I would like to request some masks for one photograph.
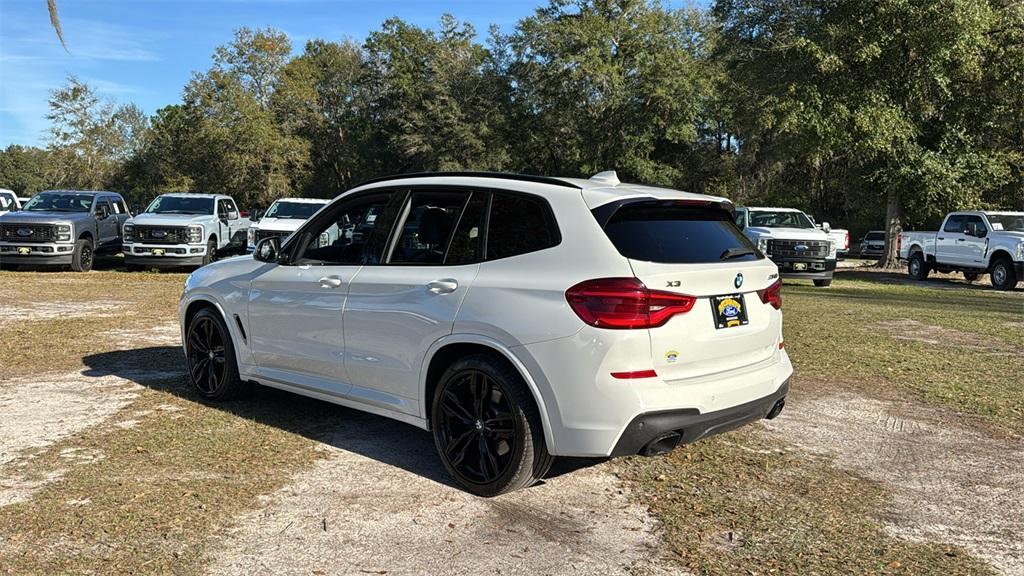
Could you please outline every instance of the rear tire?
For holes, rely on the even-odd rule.
[[[223,401],[238,398],[248,394],[251,389],[251,384],[240,379],[234,347],[230,334],[220,314],[210,308],[204,308],[194,315],[189,324],[185,344],[187,359],[187,367],[190,381],[199,395],[208,400]]]
[[[832,279],[816,279],[812,281],[816,287],[828,287],[832,284]]]
[[[491,497],[530,486],[547,474],[553,460],[546,447],[540,415],[533,398],[521,376],[508,364],[486,354],[476,354],[457,360],[442,375],[432,400],[431,420],[435,444],[442,462],[449,473],[463,489],[478,496]]]
[[[92,241],[87,238],[77,240],[72,257],[71,269],[76,272],[89,272],[92,268],[95,255]]]
[[[916,252],[911,257],[908,263],[908,273],[914,280],[923,280],[927,279],[930,269],[929,265],[925,262],[924,255],[920,252]]]
[[[1003,257],[996,261],[991,267],[990,274],[992,284],[996,289],[1005,291],[1012,290],[1016,287],[1018,280],[1012,261],[1008,258]]]

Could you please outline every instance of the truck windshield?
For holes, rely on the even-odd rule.
[[[301,202],[276,201],[269,209],[265,215],[268,218],[297,219],[308,219],[324,205],[319,203]]]
[[[814,225],[806,215],[801,212],[791,211],[749,211],[749,226],[756,227],[781,228],[794,228],[815,229]]]
[[[169,214],[213,215],[214,211],[214,199],[203,197],[159,196],[146,209],[144,213]]]
[[[92,206],[95,196],[91,194],[65,193],[51,193],[46,192],[37,194],[22,208],[27,211],[84,212],[89,212]]]
[[[618,209],[610,218],[604,229],[608,237],[622,255],[630,259],[662,263],[708,263],[726,261],[749,261],[763,258],[756,248],[736,226],[728,212],[719,209],[678,205],[671,202],[655,201],[651,202],[642,201],[628,204]]]
[[[1016,214],[987,214],[988,220],[992,224],[994,229],[1000,230],[1020,232],[1024,232],[1024,213]]]

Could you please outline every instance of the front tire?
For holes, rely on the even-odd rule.
[[[441,377],[432,401],[431,419],[435,445],[446,469],[461,487],[475,495],[490,497],[530,486],[546,474],[553,460],[546,448],[539,411],[521,376],[509,365],[490,356],[481,354],[465,357],[452,364]]]
[[[930,271],[928,264],[925,261],[923,254],[919,252],[912,255],[908,263],[908,273],[914,280],[926,280]]]
[[[1018,281],[1012,261],[1008,258],[1000,258],[991,266],[990,275],[992,284],[996,289],[1006,291],[1014,289]]]
[[[832,278],[828,279],[816,279],[812,281],[816,287],[829,287],[832,283]]]
[[[207,244],[206,254],[205,254],[202,262],[202,266],[208,265],[216,260],[217,244],[216,240],[211,238]]]
[[[94,256],[94,249],[92,241],[86,237],[77,241],[73,253],[71,267],[74,272],[87,272],[91,270],[93,266]]]
[[[220,314],[209,308],[203,308],[190,321],[186,337],[187,366],[191,383],[200,396],[209,400],[222,401],[238,398],[249,392],[251,385],[240,379],[234,347],[228,330]]]

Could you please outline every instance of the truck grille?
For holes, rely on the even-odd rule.
[[[829,241],[803,240],[779,240],[769,239],[767,245],[768,257],[789,258],[826,258],[830,252]]]
[[[267,238],[274,237],[278,237],[282,239],[290,234],[290,232],[270,230],[257,230],[255,236],[256,241],[257,243]]]
[[[135,225],[134,232],[135,240],[142,243],[161,244],[188,244],[188,231],[187,227],[136,226]]]
[[[11,242],[55,242],[57,234],[56,231],[56,226],[52,225],[5,224],[0,229],[0,239]]]

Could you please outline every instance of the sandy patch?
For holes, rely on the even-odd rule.
[[[264,498],[262,508],[241,516],[220,547],[209,574],[328,574],[367,573],[453,575],[472,574],[565,574],[670,573],[658,564],[657,539],[652,530],[655,524],[644,508],[630,503],[619,482],[603,465],[564,474],[535,487],[493,499],[477,498],[449,485],[427,433],[377,417],[353,413],[337,429],[324,449],[330,453],[312,469],[298,475],[288,486]]]
[[[100,318],[117,316],[124,313],[124,307],[127,303],[123,301],[98,301],[88,300],[79,302],[34,302],[0,303],[0,325],[20,321],[38,321],[60,319],[92,317]]]
[[[880,513],[892,533],[915,540],[948,542],[960,545],[1009,575],[1024,575],[1024,438],[995,439],[956,423],[940,410],[916,404],[881,401],[849,393],[793,403],[778,419],[765,423],[768,429],[783,439],[812,452],[834,456],[837,464],[881,483],[894,494],[891,508]]]
[[[962,348],[999,353],[1013,353],[1024,354],[1024,350],[1019,349],[1006,342],[979,334],[960,331],[953,329],[925,324],[915,320],[907,319],[896,319],[876,323],[881,328],[897,339],[913,341],[939,346]]]

